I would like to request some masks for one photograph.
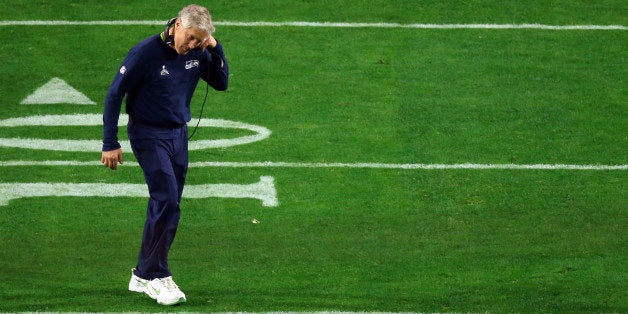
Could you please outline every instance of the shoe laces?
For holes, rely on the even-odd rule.
[[[178,290],[178,287],[171,277],[167,277],[165,278],[159,278],[159,280],[163,286],[167,291],[172,292]]]

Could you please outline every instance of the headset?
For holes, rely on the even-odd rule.
[[[175,18],[170,19],[166,24],[163,37],[164,42],[169,45],[174,45],[174,37],[169,34],[170,29],[173,27],[176,22],[177,18],[178,17],[173,17]],[[191,134],[189,135],[188,139],[189,141],[193,137],[197,130],[201,120],[205,104],[207,99],[209,88],[209,83],[207,83],[206,88],[205,95],[202,104],[201,109],[197,123]],[[214,53],[210,51],[210,53],[214,54],[216,53]]]
[[[164,42],[169,45],[174,45],[174,37],[169,34],[170,30],[174,25],[176,23],[177,17],[173,17],[175,18],[170,19],[166,24],[163,37]],[[205,94],[201,108],[201,109],[197,123],[191,134],[187,137],[189,141],[193,137],[197,130],[201,120],[205,104],[207,99],[209,88],[209,83],[207,83]]]
[[[174,43],[174,37],[172,37],[169,33],[170,30],[176,22],[177,18],[176,16],[168,21],[165,27],[163,38],[164,42],[169,45],[173,45]]]

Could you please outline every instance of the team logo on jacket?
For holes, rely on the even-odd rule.
[[[186,62],[185,69],[188,70],[194,67],[198,67],[199,65],[199,61],[197,60],[189,60],[187,61]]]
[[[161,76],[165,76],[170,74],[168,70],[166,68],[164,64],[162,67],[162,69],[160,73]]]

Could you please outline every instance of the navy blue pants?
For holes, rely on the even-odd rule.
[[[188,149],[187,126],[172,131],[176,138],[172,139],[131,139],[131,145],[133,152],[143,171],[150,195],[140,251],[135,275],[141,278],[149,280],[171,276],[171,272],[168,266],[168,254],[172,243],[175,237],[180,217],[180,203],[188,167]]]

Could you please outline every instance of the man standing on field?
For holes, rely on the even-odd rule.
[[[148,294],[160,304],[171,305],[186,302],[185,295],[172,280],[172,274],[168,266],[168,253],[176,233],[180,216],[180,203],[188,166],[188,132],[186,123],[191,119],[190,102],[200,77],[216,90],[225,91],[228,85],[228,66],[222,46],[212,35],[214,29],[210,14],[206,8],[196,5],[190,5],[183,8],[176,18],[169,21],[164,32],[147,38],[131,49],[124,60],[109,89],[105,101],[103,119],[103,144],[101,162],[114,171],[118,163],[123,164],[122,151],[117,136],[122,99],[126,96],[126,112],[129,117],[127,130],[132,150],[143,171],[150,195],[140,251],[137,265],[132,271],[129,290]]]

